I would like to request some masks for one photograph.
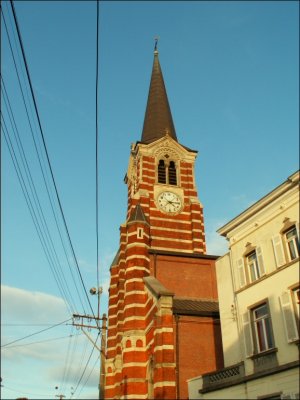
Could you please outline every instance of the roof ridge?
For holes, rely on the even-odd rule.
[[[185,301],[185,300],[190,301],[200,301],[205,302],[203,301],[209,302],[213,302],[217,303],[220,302],[216,299],[208,298],[196,297],[178,296],[175,295],[174,298],[174,300],[178,300]]]
[[[141,141],[143,143],[150,143],[167,135],[168,135],[177,141],[177,138],[171,112],[165,86],[162,72],[159,61],[157,48],[155,46],[153,66],[146,109],[142,134]]]

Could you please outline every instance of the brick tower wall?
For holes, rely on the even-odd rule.
[[[179,254],[175,255],[170,252],[169,254],[157,254],[154,250],[150,255],[150,274],[154,276],[165,286],[176,294],[176,296],[187,297],[191,297],[217,300],[218,298],[215,267],[215,257],[211,258],[199,257],[189,257]]]

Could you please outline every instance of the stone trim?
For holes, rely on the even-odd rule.
[[[145,282],[146,286],[151,292],[155,297],[159,298],[162,296],[174,296],[174,293],[165,288],[157,279],[152,276],[148,276],[148,277],[143,278],[144,282]]]

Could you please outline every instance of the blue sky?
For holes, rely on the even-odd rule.
[[[214,232],[220,227],[282,182],[298,168],[299,94],[299,5],[297,1],[233,2],[180,1],[172,2],[140,1],[100,2],[99,126],[99,193],[100,283],[104,288],[102,299],[102,312],[106,312],[109,266],[118,247],[120,225],[125,221],[127,193],[123,179],[126,172],[131,143],[140,140],[153,60],[154,37],[159,36],[159,55],[179,143],[199,151],[195,171],[199,197],[204,206],[208,253],[220,255],[226,252],[226,242]],[[96,3],[91,1],[21,1],[15,5],[45,138],[62,205],[86,289],[96,285],[95,184],[95,65]],[[45,324],[56,324],[70,317],[43,251],[28,210],[5,142],[2,137],[2,344],[6,343],[46,328]],[[81,333],[68,325],[63,325],[17,343],[20,347],[2,348],[2,398],[12,399],[22,394],[32,398],[49,398],[61,390],[66,396],[77,384],[92,347],[84,335],[67,337]],[[68,261],[74,269],[72,254],[65,257],[55,225],[33,144],[4,28],[2,23],[2,74],[34,180],[57,253],[77,310],[83,312],[68,270]],[[85,375],[77,388],[73,398],[97,398],[98,360],[94,351]],[[3,11],[15,49],[12,19],[9,2],[3,1]],[[52,341],[32,344],[27,343],[48,339]],[[89,299],[96,311],[96,298]],[[32,112],[32,124],[37,127],[37,121]],[[90,378],[82,389],[89,372]],[[3,114],[8,119],[4,105]]]

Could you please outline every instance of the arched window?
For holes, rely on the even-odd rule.
[[[158,165],[158,183],[173,185],[177,185],[177,176],[176,165],[174,161],[166,161],[162,159],[160,159]]]
[[[169,168],[168,167],[168,172],[169,184],[172,185],[177,185],[176,168],[175,163],[174,161],[170,161]]]
[[[166,168],[164,160],[159,160],[158,169],[158,183],[162,183],[165,184],[166,182]]]

